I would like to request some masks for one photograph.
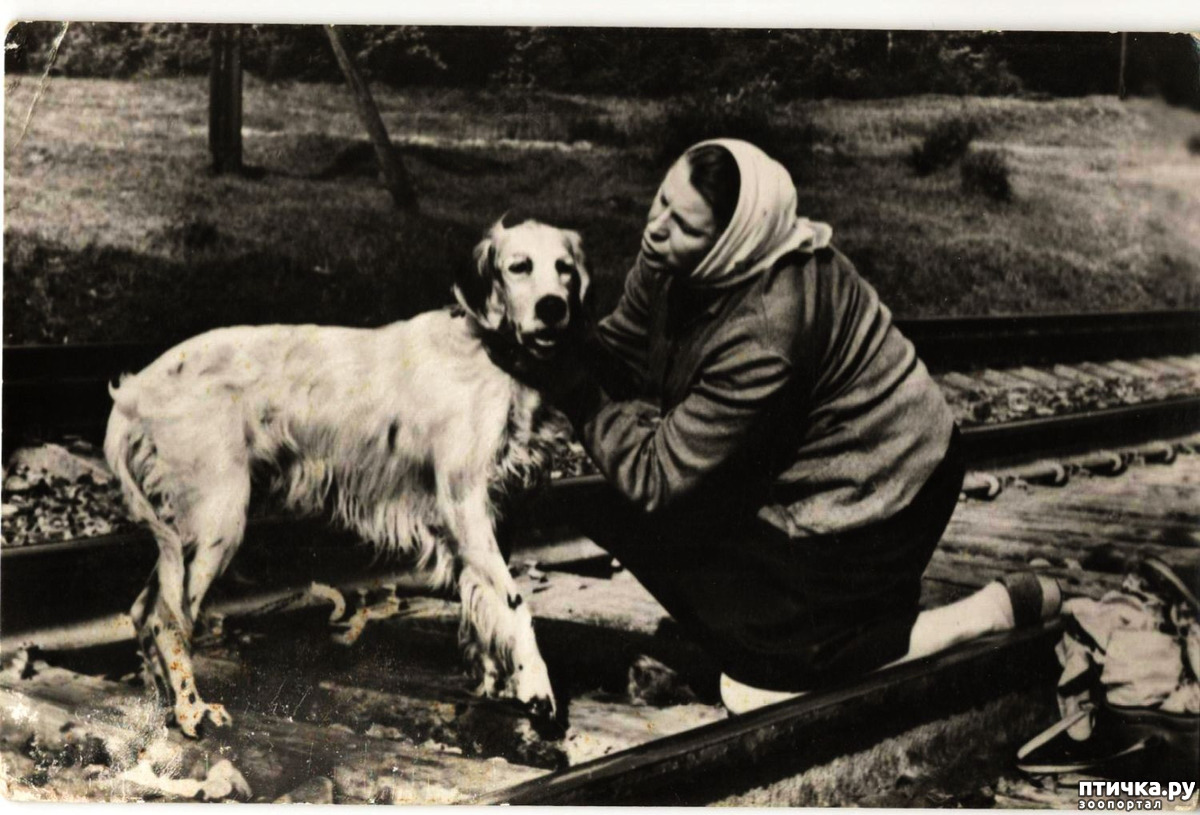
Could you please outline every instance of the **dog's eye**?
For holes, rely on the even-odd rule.
[[[515,262],[508,267],[510,272],[516,274],[529,274],[533,268],[532,260],[528,259],[522,259],[522,260]]]
[[[556,269],[559,274],[562,275],[570,274],[574,272],[576,268],[575,263],[568,259],[559,259],[556,263]]]

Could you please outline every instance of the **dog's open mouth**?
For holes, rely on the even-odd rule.
[[[562,333],[555,331],[542,331],[535,333],[525,334],[522,338],[522,343],[530,352],[539,357],[547,356],[554,352],[560,341]]]

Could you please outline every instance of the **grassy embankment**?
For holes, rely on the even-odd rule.
[[[505,212],[533,215],[583,231],[595,273],[600,310],[611,306],[636,249],[642,216],[665,166],[659,147],[660,103],[491,93],[375,91],[385,118],[419,190],[422,214],[401,219],[378,184],[348,95],[340,86],[268,85],[247,76],[245,99],[245,161],[263,171],[254,178],[214,177],[207,172],[206,85],[202,79],[134,82],[52,79],[22,141],[17,140],[38,79],[10,77],[6,96],[4,341],[173,340],[210,326],[239,322],[312,321],[372,326],[446,303],[453,268],[465,262],[484,227]],[[812,116],[813,149],[794,165],[804,211],[835,226],[835,239],[900,315],[922,315],[1157,308],[1200,304],[1200,157],[1188,153],[1186,141],[1200,130],[1200,116],[1149,101],[1102,98],[1048,101],[921,97],[886,101],[797,103],[775,117],[785,131]],[[975,145],[1005,152],[1015,196],[1006,205],[961,192],[957,166],[917,178],[904,158],[935,121],[964,115],[983,127]],[[625,146],[563,149],[561,142],[586,133],[624,135]],[[516,146],[498,138],[560,143]]]

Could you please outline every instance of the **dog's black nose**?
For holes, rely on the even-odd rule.
[[[556,296],[545,296],[538,300],[535,306],[535,314],[542,323],[548,326],[556,326],[566,318],[568,310],[566,299]]]

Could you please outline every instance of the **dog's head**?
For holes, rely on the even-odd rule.
[[[531,220],[506,229],[501,217],[474,250],[475,266],[460,274],[454,288],[456,300],[486,330],[511,332],[515,341],[539,359],[551,356],[568,331],[579,328],[586,317],[586,299],[590,281],[580,235],[573,231],[556,228]]]

